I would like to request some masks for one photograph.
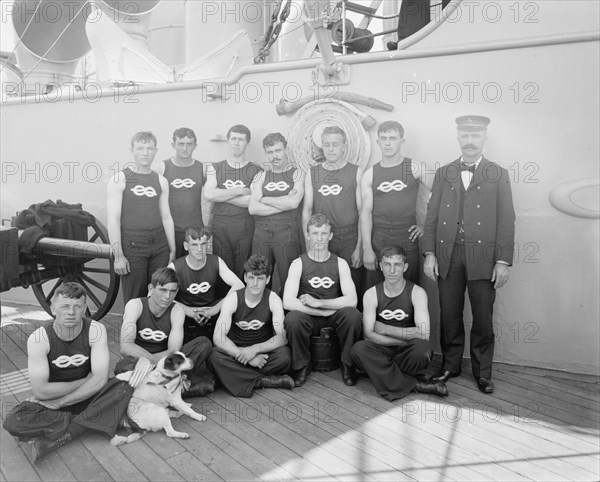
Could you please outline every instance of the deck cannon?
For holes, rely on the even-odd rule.
[[[73,281],[79,283],[85,288],[87,295],[87,315],[97,321],[106,315],[112,306],[118,293],[120,280],[114,271],[114,257],[106,229],[100,222],[94,219],[93,224],[86,226],[79,225],[68,219],[54,217],[44,231],[43,236],[26,247],[20,238],[25,231],[14,226],[14,217],[10,227],[0,227],[0,293],[15,287],[31,287],[35,296],[42,307],[51,315],[51,301],[56,289],[63,283]]]

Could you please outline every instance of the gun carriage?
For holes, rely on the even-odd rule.
[[[24,231],[14,226],[15,218],[13,218],[11,227],[0,227],[0,293],[15,287],[31,287],[35,296],[42,307],[51,315],[51,300],[57,288],[63,283],[73,281],[79,283],[85,288],[87,295],[87,315],[96,320],[100,319],[108,313],[114,302],[118,293],[120,281],[114,270],[114,257],[106,228],[97,220],[87,227],[63,218],[53,218],[43,231],[42,237],[28,247],[18,241]]]

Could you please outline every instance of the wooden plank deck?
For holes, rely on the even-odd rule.
[[[168,439],[163,432],[146,434],[139,442],[114,448],[102,434],[87,434],[34,465],[30,464],[14,439],[1,429],[0,434],[0,481],[199,480],[600,480],[600,379],[593,376],[501,364],[495,364],[495,394],[487,396],[478,392],[466,361],[462,376],[449,383],[450,396],[443,400],[426,395],[414,394],[393,403],[380,399],[367,378],[361,378],[356,387],[345,387],[338,372],[314,373],[303,387],[292,390],[260,390],[250,399],[237,399],[220,390],[204,398],[193,399],[195,407],[209,418],[202,424],[185,417],[174,421],[175,427],[190,433],[189,440]],[[35,306],[6,303],[2,307],[2,337],[0,341],[0,390],[2,419],[15,404],[31,396],[26,373],[26,341],[29,334],[50,317]],[[118,360],[119,318],[109,315],[103,321],[108,329],[112,365]]]

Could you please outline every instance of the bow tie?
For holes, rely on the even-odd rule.
[[[472,174],[474,174],[476,169],[476,164],[468,165],[464,163],[461,163],[460,170],[461,172],[465,171],[469,171]]]

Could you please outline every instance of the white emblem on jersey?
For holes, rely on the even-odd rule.
[[[289,186],[285,181],[282,181],[278,182],[269,182],[265,187],[266,190],[271,192],[276,190],[279,191],[285,191]]]
[[[227,179],[223,184],[223,186],[227,189],[231,189],[239,187],[245,187],[245,184],[240,180],[233,181],[229,179]]]
[[[408,317],[409,315],[405,313],[402,309],[398,309],[393,311],[387,309],[382,311],[379,315],[382,319],[389,320],[394,319],[399,321],[404,319]]]
[[[183,188],[190,188],[192,187],[197,183],[191,179],[188,178],[182,179],[177,178],[172,181],[171,184],[174,188],[178,189]]]
[[[154,331],[148,327],[138,332],[141,338],[147,341],[154,341],[158,342],[162,341],[168,337],[164,332],[159,330]]]
[[[205,281],[199,284],[197,283],[192,283],[187,289],[187,291],[195,295],[199,293],[206,293],[211,287],[210,283]]]
[[[131,188],[131,191],[137,196],[141,196],[154,197],[158,195],[154,188],[152,187],[145,187],[141,185],[136,185],[135,187]]]
[[[327,289],[336,283],[330,278],[328,277],[321,278],[317,277],[314,277],[307,281],[314,288],[320,288],[322,287]]]
[[[387,193],[393,190],[396,191],[401,191],[408,186],[403,181],[399,180],[394,180],[393,182],[383,181],[377,188],[377,190],[379,190],[385,193]]]
[[[246,331],[249,330],[255,331],[261,328],[265,323],[259,320],[256,320],[256,319],[249,322],[245,321],[240,321],[235,324],[241,329]]]
[[[332,184],[334,185],[322,185],[318,190],[318,191],[321,195],[326,196],[332,195],[335,196],[339,195],[342,190],[343,190],[342,186],[341,186],[337,184]]]
[[[61,355],[56,359],[51,362],[59,368],[66,368],[72,366],[78,367],[84,364],[89,358],[89,357],[82,354],[71,355],[73,356]]]

